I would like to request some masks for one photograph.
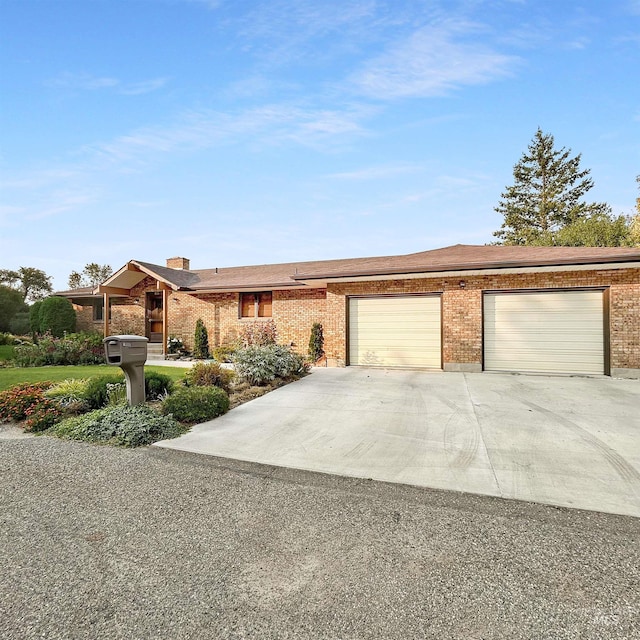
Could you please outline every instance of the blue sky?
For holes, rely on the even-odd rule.
[[[538,126],[555,136],[556,146],[571,148],[596,181],[588,200],[609,202],[616,213],[631,213],[637,194],[635,179],[640,167],[640,0],[456,0],[0,0],[0,268],[39,267],[54,277],[55,288],[65,288],[68,274],[89,262],[108,263],[116,270],[130,259],[159,263],[178,255],[190,258],[192,268],[408,253],[459,243],[486,244],[503,220],[493,209]]]

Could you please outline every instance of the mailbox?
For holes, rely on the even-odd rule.
[[[104,338],[104,347],[107,364],[120,367],[125,375],[128,402],[131,406],[145,402],[144,364],[147,358],[147,347],[148,339],[142,336],[132,335],[117,335]]]

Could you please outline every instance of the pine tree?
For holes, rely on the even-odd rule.
[[[503,215],[504,219],[501,229],[494,233],[500,244],[515,245],[542,244],[553,244],[553,234],[560,229],[590,216],[601,214],[610,215],[610,209],[607,204],[597,203],[587,204],[582,199],[593,186],[593,181],[589,176],[590,170],[580,170],[581,153],[572,158],[570,149],[555,150],[553,135],[543,133],[539,127],[528,149],[514,167],[514,184],[505,190],[495,211]]]
[[[203,321],[199,318],[196,323],[194,341],[194,358],[203,359],[209,358],[209,354],[208,333]]]

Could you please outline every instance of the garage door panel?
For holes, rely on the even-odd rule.
[[[604,374],[604,334],[603,299],[601,291],[565,291],[555,292],[484,294],[484,357],[486,370],[508,371]]]
[[[363,298],[350,298],[349,303],[349,359],[351,365],[415,367],[441,367],[441,339],[440,298],[432,296],[399,296],[397,297]]]

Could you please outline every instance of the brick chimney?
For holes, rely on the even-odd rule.
[[[189,270],[190,266],[190,263],[189,259],[181,257],[174,257],[166,260],[166,264],[167,268],[179,269],[182,270]]]

